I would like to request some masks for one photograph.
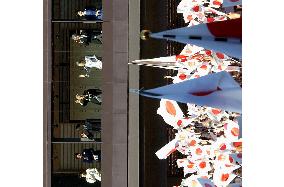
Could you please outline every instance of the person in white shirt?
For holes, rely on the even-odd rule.
[[[102,61],[98,59],[95,55],[91,56],[85,56],[85,59],[79,62],[76,62],[77,65],[81,67],[93,68],[102,69]]]
[[[85,180],[89,183],[95,183],[97,181],[101,181],[101,175],[97,169],[95,168],[88,168],[90,169],[86,169],[86,171],[80,174],[80,177],[84,178],[83,177],[87,179]]]
[[[78,77],[89,77],[89,73],[90,73],[92,68],[100,69],[101,71],[102,67],[102,61],[98,59],[95,55],[91,56],[85,56],[84,60],[80,61],[81,62],[76,62],[77,66],[81,67],[85,67],[84,68],[86,72],[86,74],[85,75],[81,75]]]

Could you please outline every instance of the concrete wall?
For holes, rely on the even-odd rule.
[[[127,176],[127,167],[128,157],[127,152],[128,148],[127,117],[128,67],[128,0],[109,0],[107,1],[103,1],[104,19],[103,28],[103,57],[104,61],[103,68],[103,83],[102,87],[103,91],[102,98],[103,96],[102,113],[102,139],[103,143],[102,150],[102,187],[127,187],[128,183]]]
[[[128,138],[128,187],[139,187],[139,95],[133,94],[129,94],[129,109],[128,116],[129,114],[128,127],[128,133],[129,131]],[[140,0],[129,0],[129,61],[139,59],[140,51]],[[139,72],[140,68],[136,65],[129,65],[129,88],[139,88]]]

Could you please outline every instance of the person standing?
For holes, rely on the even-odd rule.
[[[82,67],[84,67],[84,69],[86,72],[86,74],[85,75],[81,75],[78,77],[89,77],[90,71],[91,73],[91,69],[94,68],[101,70],[102,68],[102,61],[94,55],[92,56],[85,56],[84,60],[79,61],[81,62],[76,62],[77,66]]]
[[[85,106],[90,102],[94,103],[95,104],[101,105],[102,101],[101,97],[102,91],[100,89],[96,88],[94,89],[89,89],[84,91],[83,95],[80,95],[76,94],[76,98],[75,103],[77,103],[83,106]]]
[[[101,9],[91,8],[86,8],[82,11],[78,11],[77,14],[81,19],[86,20],[95,20],[102,21],[103,17],[103,11]]]
[[[80,174],[80,178],[86,178],[86,181],[89,183],[94,183],[98,181],[101,181],[101,174],[99,172],[96,168],[90,168],[86,169],[86,171]]]
[[[91,141],[100,142],[101,140],[100,138],[96,138],[96,134],[101,132],[101,122],[99,121],[94,121],[90,119],[86,119],[84,123],[85,124],[77,124],[76,126],[76,130],[80,132],[81,141]]]
[[[83,162],[88,163],[93,163],[95,161],[100,161],[101,159],[101,152],[100,150],[96,150],[96,151],[92,148],[88,148],[90,149],[83,149],[82,153],[75,153],[75,158],[77,159],[81,159]]]
[[[85,56],[83,61],[82,59],[80,62],[76,62],[77,66],[84,66],[86,68],[93,68],[102,69],[102,62],[98,57],[97,59],[96,55],[92,55],[94,56]]]

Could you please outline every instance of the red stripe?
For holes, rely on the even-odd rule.
[[[168,156],[172,153],[176,151],[176,148],[173,149],[169,152],[168,153],[166,156]]]
[[[242,39],[242,19],[240,18],[236,19],[235,19],[223,21],[218,22],[208,23],[207,26],[212,35],[213,35],[216,37],[221,37],[228,38],[226,37],[238,38]]]
[[[195,96],[206,96],[216,91],[220,91],[221,90],[218,86],[217,89],[213,91],[202,92],[198,92],[192,93],[191,94]]]

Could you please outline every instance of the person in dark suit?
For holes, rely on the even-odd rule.
[[[74,34],[73,33],[72,38],[76,43],[83,44],[86,46],[88,46],[92,39],[91,36],[81,33],[79,34]]]
[[[95,138],[95,136],[96,134],[101,132],[101,122],[99,121],[95,121],[91,119],[86,119],[84,123],[85,124],[77,124],[76,126],[76,130],[80,132],[81,141],[82,139],[88,139],[88,140],[97,141],[101,141],[101,139],[99,138]],[[86,140],[82,140],[85,141],[87,141]]]
[[[102,43],[102,31],[86,30],[80,30],[79,33],[77,32],[73,34],[72,33],[72,38],[74,42],[81,44],[83,44],[85,47],[89,45],[92,41],[96,41],[100,43]]]
[[[100,132],[101,130],[101,121],[99,120],[100,121],[93,119],[86,119],[84,123],[85,124],[80,124],[80,123],[76,125],[76,130],[80,131],[81,130],[86,130]]]
[[[83,129],[80,135],[81,138],[88,138],[90,140],[94,140],[95,138],[94,133],[93,132],[89,130]]]
[[[77,14],[81,19],[86,20],[95,20],[102,21],[103,17],[103,11],[101,9],[97,9],[92,7],[87,7],[89,8],[86,8],[82,11],[78,11]]]
[[[101,102],[101,97],[102,91],[100,89],[94,88],[96,89],[89,89],[84,91],[83,94],[84,95],[86,100],[95,104],[101,105],[102,101]]]
[[[100,89],[96,88],[94,89],[89,89],[84,91],[83,94],[84,95],[78,95],[77,93],[76,98],[77,100],[74,102],[81,104],[82,106],[86,106],[89,102],[91,102],[95,104],[101,105],[102,102],[101,97],[102,91]]]
[[[75,158],[78,159],[82,159],[82,161],[87,163],[91,163],[95,161],[100,161],[101,159],[101,151],[99,150],[96,151],[92,148],[88,148],[90,149],[83,149],[82,153],[75,153]]]

